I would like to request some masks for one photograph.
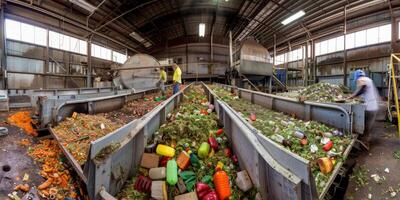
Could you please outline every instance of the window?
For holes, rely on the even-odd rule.
[[[355,40],[354,36],[355,38],[355,33],[350,33],[352,34],[347,34],[346,37],[346,49],[350,49],[355,47]]]
[[[347,35],[346,40],[346,49],[350,49],[367,45],[377,44],[380,43],[387,42],[391,41],[391,24],[381,26],[372,28],[360,31],[353,33]]]
[[[344,50],[344,48],[349,49],[360,47],[367,45],[377,44],[378,43],[387,42],[391,40],[391,25],[390,24],[381,26],[360,31],[348,34],[346,34],[346,43],[344,47],[344,36],[341,36],[316,43],[315,46],[315,55],[317,56]]]
[[[288,62],[292,62],[294,61],[301,60],[303,58],[302,49],[303,48],[298,48],[300,49],[292,50],[292,51],[287,53],[288,55]]]
[[[5,22],[6,34],[6,38],[29,43],[46,46],[47,44],[47,30],[42,28],[12,20],[6,18]]]
[[[320,52],[321,54],[325,54],[328,53],[328,41],[325,41],[321,42],[321,47],[319,48],[321,48]]]
[[[107,60],[111,60],[111,50],[107,48],[103,47],[93,44],[91,46],[92,56],[95,57]]]
[[[336,40],[336,50],[334,51],[343,51],[344,49],[344,36],[339,36],[341,37],[337,37]]]
[[[379,40],[378,38],[379,43],[388,42],[392,41],[391,40],[392,35],[391,34],[391,24],[386,24],[388,25],[380,26],[379,29]]]
[[[112,54],[112,61],[120,63],[124,63],[127,59],[126,55],[124,54],[118,53],[120,52],[113,51]]]
[[[379,42],[379,29],[377,26],[376,28],[372,28],[367,30],[366,34],[367,38],[367,40],[366,44],[368,45],[375,44]]]
[[[49,31],[49,47],[54,47],[52,48],[60,49],[60,43],[59,45],[60,38],[60,34],[52,31]]]
[[[85,56],[87,53],[87,45],[86,41],[82,40],[69,36],[59,33],[51,31],[49,31],[49,46],[56,49],[59,49],[76,53],[84,54]]]
[[[279,54],[281,55],[277,55],[275,59],[275,65],[279,65],[285,63],[285,54]]]
[[[359,47],[367,45],[366,44],[366,30],[361,31],[357,32],[355,34],[355,47]]]

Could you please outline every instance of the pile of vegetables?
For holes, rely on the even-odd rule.
[[[8,117],[8,122],[12,125],[20,127],[22,129],[28,134],[32,136],[37,136],[37,133],[35,129],[33,128],[32,123],[33,122],[30,116],[30,112],[28,111],[20,111]]]
[[[346,96],[347,97],[350,95],[351,91],[346,87],[342,85],[331,84],[331,83],[320,82],[309,86],[301,90],[293,92],[279,93],[276,95],[299,99],[301,101],[311,101],[325,103],[343,102],[343,101],[347,103],[356,103],[359,101],[355,100],[346,100]]]
[[[310,161],[312,172],[316,180],[318,192],[322,191],[326,184],[336,163],[340,162],[344,159],[343,154],[351,141],[351,137],[344,134],[340,131],[315,121],[310,121],[306,122],[284,114],[270,110],[240,98],[233,93],[227,91],[219,87],[211,86],[213,90],[221,99],[227,103],[244,118],[263,134],[284,147],[289,150]]]
[[[47,180],[40,184],[37,188],[41,196],[47,199],[67,199],[65,198],[75,199],[79,198],[77,194],[82,192],[78,191],[79,187],[78,183],[74,181],[68,169],[67,164],[63,162],[66,160],[61,151],[56,141],[51,139],[46,139],[39,142],[39,143],[28,149],[28,153],[34,160],[43,166],[39,174]],[[22,187],[17,188],[26,192],[30,189]]]
[[[261,198],[255,188],[251,185],[246,188],[240,187],[235,183],[239,170],[238,159],[229,146],[228,140],[223,130],[219,127],[216,114],[213,112],[214,106],[209,103],[203,89],[199,86],[193,86],[190,91],[185,94],[184,99],[179,108],[169,115],[167,123],[161,126],[159,130],[155,133],[153,141],[157,146],[156,150],[151,154],[160,156],[160,160],[156,167],[150,169],[143,166],[140,167],[136,176],[127,182],[122,191],[117,195],[119,199],[149,199],[151,198],[160,199],[155,197],[154,185],[157,184],[153,172],[161,167],[166,167],[166,176],[160,178],[166,182],[166,187],[165,196],[169,199],[198,199],[203,200],[222,199],[242,199],[246,198],[250,199]],[[151,190],[145,186],[151,184]]]
[[[74,113],[71,118],[68,118],[62,122],[57,126],[53,128],[53,132],[58,136],[60,144],[62,144],[72,155],[77,161],[81,166],[85,163],[87,159],[90,143],[90,142],[95,140],[112,132],[122,126],[122,124],[115,123],[108,119],[104,117],[96,115],[90,115]]]
[[[143,98],[130,101],[121,109],[106,113],[102,113],[95,115],[90,115],[75,113],[69,118],[63,121],[57,126],[53,128],[53,132],[58,136],[60,142],[72,155],[81,166],[86,162],[90,145],[90,142],[95,140],[112,132],[127,123],[146,114],[163,101],[167,97],[161,96],[157,93],[147,95]]]
[[[167,96],[162,96],[161,93],[151,93],[153,94],[148,94],[143,98],[133,100],[125,104],[121,109],[106,113],[101,114],[108,119],[123,124],[125,124],[133,120],[141,117],[149,112],[167,98]]]

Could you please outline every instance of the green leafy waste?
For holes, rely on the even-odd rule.
[[[161,126],[158,131],[158,134],[162,135],[162,143],[171,146],[175,143],[175,159],[183,150],[189,150],[195,153],[202,142],[207,142],[210,135],[215,136],[219,146],[219,150],[215,152],[214,156],[199,160],[200,166],[195,168],[191,165],[179,174],[179,176],[188,175],[195,174],[195,183],[202,181],[207,183],[211,188],[215,189],[212,182],[212,178],[215,172],[215,168],[218,162],[222,162],[224,165],[222,169],[228,174],[231,185],[231,200],[239,200],[245,198],[254,199],[257,193],[257,189],[253,188],[245,193],[240,190],[234,183],[237,173],[240,169],[231,159],[224,154],[224,149],[229,147],[229,142],[227,137],[223,135],[219,136],[213,134],[219,129],[218,120],[216,113],[212,112],[208,114],[198,114],[203,110],[207,110],[208,106],[207,104],[208,100],[204,90],[201,86],[193,86],[189,92],[185,93],[183,101],[180,105],[169,117],[167,123]],[[134,179],[127,183],[122,191],[117,195],[119,199],[148,199],[150,194],[139,193],[133,189]],[[173,197],[179,194],[177,187],[168,185],[168,196]],[[147,175],[148,170],[141,168],[137,175]]]
[[[322,174],[317,163],[318,158],[325,157],[329,157],[327,152],[323,150],[323,145],[320,140],[324,138],[324,134],[333,132],[337,130],[324,124],[314,121],[310,121],[306,122],[285,114],[267,109],[261,106],[242,99],[235,94],[214,85],[208,86],[224,101],[227,103],[245,119],[246,119],[257,129],[264,135],[268,137],[277,143],[283,146],[279,138],[283,139],[290,142],[285,148],[310,161],[310,165],[314,176],[318,192],[322,192],[328,181],[331,175],[332,174]],[[329,138],[334,144],[330,152],[336,155],[334,157],[336,163],[340,162],[344,160],[343,154],[350,143],[352,138],[348,135],[344,135],[343,137],[336,137],[334,136]],[[306,145],[302,145],[300,139],[299,139],[292,135],[296,131],[301,131],[306,135],[308,143]],[[312,144],[316,145],[318,149],[315,153],[311,153],[310,150]],[[249,119],[250,114],[255,114],[257,119],[254,122]]]

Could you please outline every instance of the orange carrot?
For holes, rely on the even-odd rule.
[[[48,178],[45,182],[38,186],[38,189],[41,190],[48,188],[52,183],[53,182],[53,178]]]
[[[28,184],[23,184],[25,185],[20,184],[18,185],[13,189],[17,191],[18,190],[20,190],[24,192],[28,192],[30,188]]]

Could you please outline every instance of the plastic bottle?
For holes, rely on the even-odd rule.
[[[163,156],[172,157],[175,155],[175,149],[169,146],[161,144],[159,144],[156,149],[156,153]]]
[[[179,168],[183,170],[184,170],[189,166],[190,162],[190,158],[188,154],[184,151],[182,151],[179,155],[176,161],[178,165]]]
[[[166,179],[169,185],[175,185],[178,181],[178,169],[176,161],[173,159],[174,160],[169,160],[167,163],[166,175]]]
[[[213,179],[218,197],[218,199],[223,200],[225,200],[229,198],[231,194],[231,190],[229,180],[229,178],[226,172],[224,171],[217,171],[214,175]]]
[[[166,176],[166,171],[165,167],[161,167],[157,168],[151,168],[149,171],[149,177],[153,180],[157,180],[164,179]]]
[[[190,162],[192,166],[198,168],[196,167],[200,167],[200,163],[198,158],[197,157],[194,153],[191,153],[190,156]]]

